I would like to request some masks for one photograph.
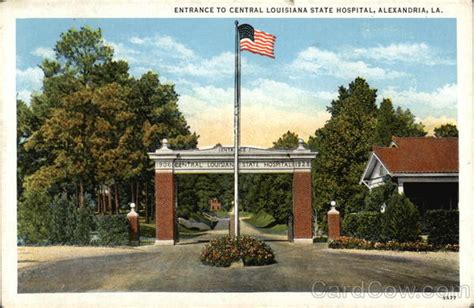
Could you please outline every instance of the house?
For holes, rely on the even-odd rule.
[[[389,147],[382,147],[374,146],[360,182],[371,189],[383,184],[385,178],[391,178],[398,186],[399,193],[403,193],[417,206],[422,214],[431,209],[458,209],[458,175],[459,171],[458,154],[458,138],[412,137],[393,137],[392,142]]]
[[[213,198],[209,200],[210,210],[213,211],[217,211],[221,210],[221,203],[217,198]]]

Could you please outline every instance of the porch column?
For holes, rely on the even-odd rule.
[[[176,240],[176,219],[175,196],[176,192],[175,187],[175,175],[171,172],[164,172],[156,171],[155,176],[155,215],[156,235],[156,239],[155,243],[159,245],[174,245]]]
[[[404,192],[404,182],[400,179],[398,179],[398,192],[399,194],[403,194]]]
[[[294,228],[294,243],[312,243],[313,231],[312,189],[311,172],[309,171],[295,171],[293,174],[293,206]]]

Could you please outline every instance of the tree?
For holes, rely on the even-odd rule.
[[[326,209],[328,209],[330,200],[336,200],[343,215],[346,211],[356,211],[363,208],[363,202],[366,192],[366,188],[359,184],[359,180],[370,152],[373,142],[373,133],[376,123],[377,106],[375,102],[376,96],[376,90],[371,88],[366,81],[358,77],[354,82],[350,83],[348,89],[341,86],[338,99],[333,101],[328,109],[332,114],[331,119],[311,137],[308,143],[312,149],[319,152],[318,159],[315,160],[313,167],[313,181],[315,206],[322,217],[317,221],[323,221]]]
[[[253,212],[264,211],[273,216],[277,223],[286,223],[288,218],[292,211],[292,179],[291,175],[287,174],[269,175],[271,174],[258,174],[256,175],[249,175],[243,178],[242,190],[243,200]],[[298,148],[298,136],[295,132],[288,131],[280,137],[277,141],[273,142],[273,148],[283,150],[292,150]]]
[[[448,124],[445,124],[435,128],[434,131],[434,136],[439,138],[442,137],[458,137],[458,130],[456,126],[456,125],[451,124],[447,123]]]
[[[416,123],[414,115],[410,111],[409,109],[404,110],[399,107],[395,110],[390,99],[383,99],[377,112],[377,122],[374,133],[374,144],[381,146],[388,146],[392,140],[392,136],[402,137],[417,136],[423,136],[427,134],[422,123]]]
[[[273,149],[289,150],[293,150],[297,148],[298,144],[298,136],[297,134],[293,132],[288,131],[280,137],[276,142],[273,142]]]
[[[148,205],[153,198],[153,164],[146,155],[160,145],[162,139],[167,138],[174,149],[194,148],[197,143],[198,136],[191,132],[184,117],[178,109],[178,96],[173,85],[161,83],[156,73],[149,72],[138,78],[130,77],[127,62],[113,60],[113,49],[105,43],[100,30],[83,27],[78,30],[73,28],[62,34],[55,46],[55,59],[45,59],[40,66],[44,74],[42,93],[33,97],[30,107],[19,102],[19,151],[20,179],[26,190],[47,190],[52,195],[64,193],[69,196],[74,196],[78,205],[84,207],[86,196],[91,196],[100,211],[116,212],[129,201],[137,203],[137,210],[143,202],[148,216]]]

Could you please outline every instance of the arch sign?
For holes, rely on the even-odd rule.
[[[166,138],[162,143],[162,147],[147,155],[155,162],[155,202],[156,244],[174,245],[177,240],[176,212],[177,196],[175,174],[233,173],[234,163],[233,147],[225,147],[218,144],[212,148],[189,150],[181,150],[175,151],[170,149]],[[311,168],[312,162],[317,153],[304,148],[302,139],[300,138],[298,148],[294,150],[277,150],[252,147],[241,147],[239,154],[239,173],[293,173],[293,199],[294,243],[312,243],[313,230],[312,191]]]

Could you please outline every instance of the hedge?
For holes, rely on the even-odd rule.
[[[109,215],[105,216],[96,216],[98,239],[97,243],[100,245],[111,246],[124,245],[128,244],[129,238],[129,231],[128,220],[125,215]]]
[[[459,244],[459,212],[456,210],[431,210],[426,212],[426,227],[428,235],[428,242],[434,245]]]
[[[347,214],[344,218],[342,225],[342,233],[345,235],[373,241],[381,241],[382,218],[383,214],[381,212],[369,211],[363,211],[363,212]]]
[[[419,240],[420,230],[420,216],[417,208],[405,195],[401,195],[395,192],[389,199],[384,213],[382,217],[382,235],[385,241],[411,242]]]

